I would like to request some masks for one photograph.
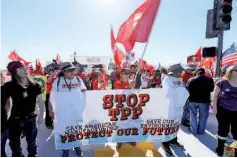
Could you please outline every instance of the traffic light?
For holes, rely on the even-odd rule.
[[[230,23],[232,19],[231,15],[232,7],[232,0],[217,0],[218,2],[217,1],[216,12],[216,20],[215,24],[216,24],[215,28],[218,30],[229,30],[230,28]]]

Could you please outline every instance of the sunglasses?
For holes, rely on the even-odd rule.
[[[65,70],[65,72],[75,72],[76,69],[67,69],[69,70]]]

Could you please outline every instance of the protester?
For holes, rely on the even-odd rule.
[[[209,106],[211,102],[211,92],[213,91],[214,87],[214,83],[213,79],[205,76],[205,69],[201,68],[199,69],[198,69],[196,73],[196,77],[190,79],[187,84],[188,90],[190,95],[189,97],[190,117],[191,121],[191,126],[188,130],[195,135],[200,134],[204,134],[209,114]],[[199,121],[197,121],[197,114],[199,110]]]
[[[115,64],[113,63],[113,59],[110,59],[110,62],[108,66],[108,70],[114,70],[115,68]]]
[[[112,89],[115,89],[115,84],[117,80],[117,76],[116,78],[117,74],[120,74],[121,72],[121,67],[120,66],[116,66],[115,71],[114,70],[111,74],[110,80],[111,78]]]
[[[120,89],[131,89],[133,88],[135,83],[129,84],[128,80],[129,78],[129,73],[127,72],[123,72],[125,73],[117,74],[116,79],[117,80],[115,84],[115,89],[119,90]],[[135,142],[130,142],[126,143],[117,143],[117,147],[116,145],[117,150],[121,148],[122,144],[129,144],[133,146],[137,145],[136,144]]]
[[[75,77],[75,68],[72,63],[68,62],[64,62],[63,64],[62,62],[62,66],[61,68],[62,72],[60,74],[59,72],[58,78],[54,81],[52,89],[52,91],[65,92],[69,92],[73,91],[80,90],[83,92],[87,91],[83,81],[80,77]],[[76,147],[75,150],[78,157],[80,157],[82,156],[82,152],[80,148],[81,147]],[[68,157],[69,155],[69,150],[63,150],[62,158],[63,157]],[[50,109],[51,112],[49,113],[53,114],[54,112],[54,110],[52,106]],[[71,98],[66,98],[69,99]]]
[[[47,77],[46,90],[46,96],[45,107],[46,111],[45,124],[48,129],[53,129],[53,120],[51,116],[49,114],[49,102],[50,94],[52,87],[52,85],[54,81],[56,78],[56,72],[53,71],[55,70],[51,70],[50,72],[49,70],[49,73]]]
[[[151,85],[150,80],[150,78],[148,74],[150,72],[148,71],[142,70],[141,73],[142,73],[141,78],[141,87],[142,89],[146,89],[150,88],[150,83]]]
[[[114,89],[115,79],[116,75],[115,77],[115,71],[116,70],[112,71],[110,75],[111,89]]]
[[[165,76],[163,80],[162,85],[164,89],[168,89],[172,90],[172,88],[179,87],[179,86],[183,86],[183,84],[180,78],[183,70],[182,66],[180,64],[177,64],[170,66],[170,72]],[[170,148],[171,145],[179,148],[183,148],[183,144],[182,146],[178,141],[177,137],[175,137],[175,138],[167,142],[163,142],[162,145],[163,149],[164,149],[167,156],[172,156],[173,154]],[[170,87],[165,87],[168,86]]]
[[[115,89],[129,89],[129,83],[127,77],[127,75],[126,77],[124,73],[120,74],[117,74],[116,78],[115,87],[114,85]]]
[[[167,74],[168,73],[166,69],[165,68],[161,68],[161,83]]]
[[[225,143],[229,132],[229,131],[231,125],[231,131],[234,140],[237,140],[237,123],[236,119],[237,113],[237,65],[233,65],[227,69],[226,75],[226,79],[219,81],[215,87],[213,96],[213,112],[216,116],[218,121],[218,132],[217,136],[218,140],[218,144],[216,150],[217,155],[219,156],[223,156]],[[235,149],[235,156],[237,156],[237,152]]]
[[[151,86],[152,88],[156,88],[160,87],[161,83],[161,74],[159,70],[156,70],[153,74],[153,76],[151,78]]]
[[[132,85],[133,85],[135,86],[131,88],[134,89],[136,88],[136,84],[137,70],[137,66],[133,64],[130,66],[129,80],[129,84]]]
[[[37,101],[40,109],[40,114],[38,117],[38,124],[43,120],[44,104],[41,93],[42,93],[40,85],[32,81],[28,76],[27,70],[21,62],[17,61],[13,61],[8,64],[7,69],[11,73],[12,77],[12,81],[5,83],[2,87],[2,105],[5,105],[10,96],[12,100],[12,105],[11,114],[8,121],[9,133],[10,146],[12,151],[12,157],[20,157],[24,156],[22,152],[21,143],[21,136],[22,132],[24,132],[28,146],[28,157],[37,157],[37,116],[36,111],[38,107],[35,106]]]
[[[221,78],[216,81],[216,84],[218,81],[225,80],[226,80],[226,72],[229,66],[225,65],[227,66],[223,66],[221,69]],[[227,140],[225,141],[228,143],[232,143],[233,141],[233,137],[231,133],[231,126],[230,128]]]
[[[102,73],[101,72],[97,72],[95,75],[95,79],[93,81],[92,86],[92,90],[106,90],[107,88],[107,87],[104,80],[103,79]]]
[[[189,127],[190,125],[190,113],[189,102],[188,99],[184,107],[184,111],[181,124],[186,127]],[[185,72],[184,70],[181,76],[182,80],[186,87],[186,85],[189,79],[193,77],[193,72],[195,69],[193,66],[189,65],[188,64],[185,68]]]
[[[2,105],[4,105],[3,98],[1,101],[1,106],[2,104],[1,109],[1,157],[7,157],[5,150],[6,143],[9,138],[8,122],[8,116],[9,118],[8,114],[10,109],[10,97],[6,102],[5,106]],[[1,90],[3,87],[4,86],[1,86]]]
[[[227,66],[223,66],[221,69],[221,77],[225,77],[226,76],[226,72],[229,66],[225,65]]]

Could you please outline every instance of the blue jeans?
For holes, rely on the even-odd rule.
[[[23,155],[21,145],[21,136],[22,132],[24,132],[26,139],[27,143],[28,157],[37,157],[37,128],[36,117],[28,117],[24,120],[22,120],[15,118],[9,119],[9,135],[10,145],[12,152],[12,157],[22,157]]]
[[[206,127],[207,121],[209,114],[209,104],[201,103],[191,102],[189,103],[190,111],[190,120],[191,130],[193,134],[204,134],[205,129]],[[199,109],[199,122],[197,119],[197,113]]]
[[[183,109],[184,111],[183,112],[182,123],[184,123],[188,121],[189,123],[190,119],[190,111],[189,104],[189,100],[187,100],[185,104]]]
[[[5,150],[6,143],[8,138],[9,138],[9,133],[8,129],[6,130],[2,133],[1,134],[1,157],[7,157]]]

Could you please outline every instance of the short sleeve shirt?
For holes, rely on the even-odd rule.
[[[217,85],[220,89],[219,99],[220,101],[220,106],[221,106],[226,109],[229,110],[233,111],[237,111],[237,87],[233,87],[232,84],[231,86],[228,80],[223,80],[219,82],[218,81]]]
[[[20,85],[17,83],[13,81],[11,81],[3,85],[2,92],[4,94],[2,99],[7,100],[10,96],[12,99],[12,104],[11,117],[17,116],[18,117],[23,117],[28,116],[35,112],[36,110],[36,104],[37,96],[41,94],[42,92],[40,85],[37,83],[33,83],[28,86],[28,88],[24,88]]]
[[[60,77],[55,80],[53,84],[52,91],[66,92],[75,91],[79,89],[81,90],[82,89],[87,89],[83,81],[80,77],[74,77],[71,79],[67,79],[63,77]],[[57,81],[60,79],[60,82]],[[78,80],[79,78],[79,82]]]

